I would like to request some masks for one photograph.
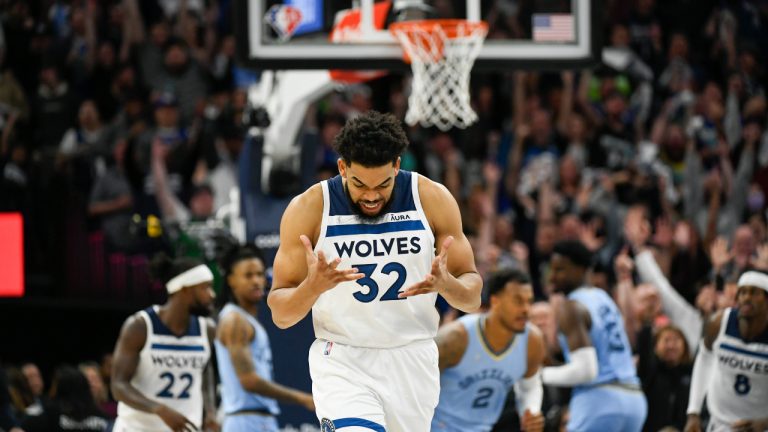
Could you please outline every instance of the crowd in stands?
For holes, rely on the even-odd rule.
[[[537,300],[530,317],[546,334],[552,361],[559,356],[554,313],[559,298],[547,283],[549,255],[556,240],[578,239],[595,254],[591,283],[610,292],[623,312],[650,408],[645,431],[684,426],[693,357],[707,316],[734,303],[737,276],[747,268],[768,269],[766,198],[768,194],[768,147],[766,85],[768,2],[757,0],[605,0],[604,46],[631,59],[619,65],[608,60],[594,69],[553,72],[510,71],[473,74],[472,101],[480,120],[468,129],[445,132],[408,127],[411,144],[401,164],[444,184],[461,205],[464,224],[482,274],[516,265],[532,274]],[[25,247],[31,295],[62,296],[77,290],[113,290],[103,298],[119,298],[128,291],[138,303],[163,296],[144,276],[148,254],[167,246],[137,229],[151,232],[157,216],[165,224],[209,219],[228,203],[229,189],[237,183],[236,164],[245,136],[246,89],[259,75],[237,66],[229,0],[112,0],[104,1],[2,0],[0,4],[0,211],[20,211],[25,220]],[[6,373],[13,405],[30,426],[52,420],[38,416],[40,406],[56,406],[44,416],[77,414],[77,421],[100,421],[115,412],[105,395],[104,370],[91,364],[57,369],[49,395],[28,364]],[[313,167],[317,180],[336,174],[333,138],[348,118],[371,108],[406,116],[409,76],[393,75],[331,93],[310,108],[302,133],[316,136],[320,142]],[[495,0],[483,11],[492,28],[489,38],[521,38],[530,33],[530,0]],[[546,399],[554,431],[562,416],[562,395],[548,388]],[[87,405],[67,400],[83,392],[84,378],[91,386]],[[450,2],[439,1],[437,10],[450,16]],[[444,320],[455,318],[455,311],[445,310]],[[91,262],[81,263],[84,250]]]

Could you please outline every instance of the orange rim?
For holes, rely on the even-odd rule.
[[[430,34],[436,32],[439,27],[445,34],[447,39],[455,39],[461,36],[467,36],[482,28],[484,32],[483,40],[488,31],[488,23],[481,21],[477,21],[473,22],[461,19],[426,19],[393,23],[388,27],[391,34],[395,35],[400,32],[405,33],[411,43],[415,43],[418,33],[414,33],[417,29]],[[439,61],[442,57],[443,41],[437,41],[439,55],[435,58],[431,58],[431,62]],[[403,49],[403,60],[407,63],[412,63],[407,51]],[[462,34],[459,34],[458,28],[463,28]]]
[[[488,23],[481,21],[471,22],[471,21],[459,19],[431,19],[427,20],[418,20],[392,23],[389,27],[391,34],[398,30],[406,32],[410,32],[417,28],[428,32],[432,32],[439,27],[443,29],[449,39],[457,38],[459,36],[458,31],[458,27],[463,27],[470,33],[480,28],[488,30]]]

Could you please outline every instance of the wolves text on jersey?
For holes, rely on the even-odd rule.
[[[152,363],[156,366],[161,366],[172,369],[175,368],[181,368],[204,369],[208,360],[203,356],[196,356],[192,357],[186,356],[179,356],[171,354],[163,355],[152,354]]]
[[[718,357],[719,362],[724,366],[744,372],[752,372],[759,374],[768,375],[768,362],[749,359],[747,359],[734,355],[721,353]]]
[[[370,241],[366,240],[352,240],[333,243],[339,257],[351,257],[353,253],[358,257],[364,257],[373,256],[377,257],[390,255],[394,253],[398,255],[417,254],[421,252],[422,248],[419,241],[419,237],[398,237],[396,238],[381,238]]]

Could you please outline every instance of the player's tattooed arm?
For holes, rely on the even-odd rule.
[[[223,317],[219,325],[218,334],[221,343],[228,349],[233,367],[244,390],[279,400],[302,405],[310,411],[314,411],[314,403],[311,394],[286,387],[263,378],[256,373],[250,346],[255,334],[253,328],[242,315],[233,312]]]
[[[580,348],[591,347],[592,343],[589,335],[589,331],[591,326],[591,317],[585,307],[574,301],[569,300],[564,302],[559,309],[557,316],[559,330],[564,334],[570,351],[572,352]]]
[[[146,342],[147,328],[145,321],[137,314],[128,318],[122,328],[115,348],[112,375],[111,388],[116,399],[136,409],[150,413],[159,404],[147,398],[131,385],[131,381],[139,363],[141,350]]]
[[[459,322],[454,321],[440,328],[435,338],[439,353],[439,369],[442,370],[455,366],[460,362],[466,350],[468,342],[468,336],[466,330],[463,325]]]
[[[240,380],[243,387],[247,389],[244,380],[247,380],[249,375],[255,370],[249,346],[254,336],[253,327],[246,320],[243,316],[234,312],[227,315],[222,319],[218,329],[219,338],[223,345],[227,347],[234,370]]]

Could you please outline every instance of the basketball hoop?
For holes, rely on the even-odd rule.
[[[465,128],[477,120],[477,115],[470,106],[469,87],[470,72],[475,60],[479,54],[488,31],[488,25],[484,22],[453,19],[400,21],[390,25],[390,31],[400,43],[404,52],[404,60],[411,63],[413,76],[412,87],[406,121],[410,125],[419,124],[424,127],[435,126],[444,131],[454,127]]]

